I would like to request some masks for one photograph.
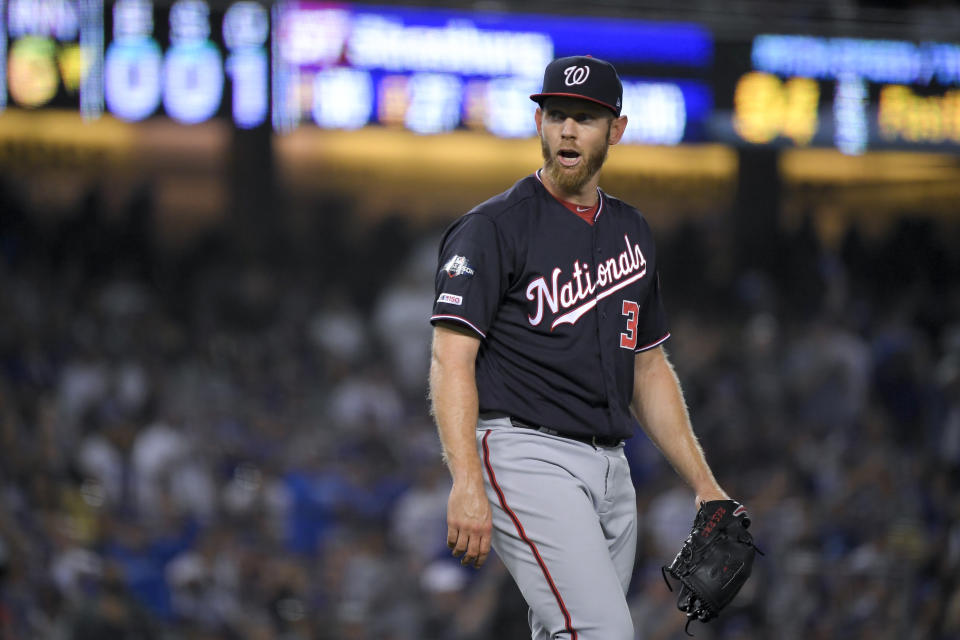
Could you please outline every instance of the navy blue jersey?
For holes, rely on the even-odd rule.
[[[537,175],[531,175],[458,219],[447,229],[441,242],[432,323],[449,322],[468,327],[482,338],[475,367],[480,411],[502,413],[528,423],[542,425],[570,435],[628,438],[637,424],[629,409],[633,389],[635,353],[657,346],[669,337],[661,300],[654,242],[647,222],[636,209],[602,192],[593,225],[573,213],[547,191]]]

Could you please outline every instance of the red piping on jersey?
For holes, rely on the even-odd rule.
[[[460,316],[443,314],[431,316],[430,321],[439,320],[454,320],[467,325],[482,337],[485,339],[486,337],[485,333],[478,328],[468,320]]]
[[[491,432],[487,430],[483,436],[482,443],[484,454],[484,463],[492,486],[497,494],[501,506],[511,519],[521,539],[528,545],[541,569],[563,615],[567,631],[571,634],[570,639],[577,640],[578,634],[572,625],[571,618],[560,593],[535,544],[526,534],[518,517],[508,505],[502,491],[497,482],[490,460],[490,455],[487,440]]]
[[[650,349],[662,343],[672,336],[669,332],[666,335],[650,344],[634,349],[638,353]]]

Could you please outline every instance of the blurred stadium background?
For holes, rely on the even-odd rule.
[[[673,337],[667,346],[682,377],[695,425],[722,484],[750,507],[762,550],[755,576],[722,619],[695,632],[708,639],[960,639],[960,10],[954,2],[778,1],[432,2],[372,5],[305,0],[271,5],[225,0],[0,0],[0,595],[0,638],[75,640],[114,638],[459,640],[526,637],[525,607],[496,558],[479,572],[461,569],[446,551],[444,515],[448,482],[424,396],[438,235],[452,219],[539,166],[529,95],[552,56],[587,53],[614,61],[625,80],[629,139],[612,151],[601,185],[645,211],[657,235]],[[641,434],[629,444],[643,532],[630,598],[639,639],[682,639],[683,620],[658,573],[689,528],[693,499]]]

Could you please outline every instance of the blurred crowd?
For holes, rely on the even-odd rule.
[[[400,216],[354,226],[341,203],[319,202],[310,228],[291,237],[263,230],[261,243],[218,227],[185,248],[163,248],[143,214],[105,220],[95,197],[56,218],[37,219],[7,183],[0,192],[0,639],[461,640],[528,637],[525,606],[495,555],[480,572],[460,567],[445,546],[448,479],[428,410],[426,387],[438,226],[418,225]],[[658,232],[663,285],[673,337],[666,345],[683,383],[696,429],[723,487],[749,506],[761,550],[752,580],[720,621],[692,629],[700,638],[960,639],[960,258],[958,227],[906,216],[882,235],[865,237],[854,225],[834,243],[823,243],[809,217],[760,241],[767,252],[740,253],[743,232],[721,214]],[[682,639],[685,620],[659,574],[690,529],[694,499],[642,434],[628,441],[640,515],[640,548],[630,598],[639,639]]]

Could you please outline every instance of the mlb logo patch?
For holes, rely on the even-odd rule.
[[[460,306],[463,300],[462,296],[444,293],[439,296],[438,301],[440,303],[445,303]]]
[[[465,256],[454,255],[444,266],[443,269],[448,275],[451,278],[462,275],[470,277],[476,273]]]

